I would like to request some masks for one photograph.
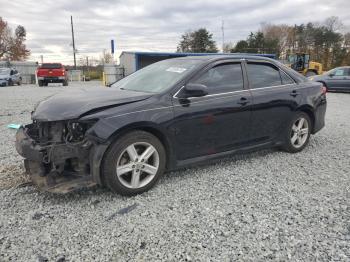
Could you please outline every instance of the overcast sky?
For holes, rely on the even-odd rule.
[[[34,0],[0,0],[0,15],[13,27],[19,24],[23,25],[27,31],[27,45],[32,53],[31,60],[39,61],[40,54],[44,56],[44,61],[61,61],[66,64],[72,63],[72,55],[70,21],[70,15],[73,15],[75,30],[76,47],[79,51],[78,58],[88,55],[98,58],[103,49],[110,50],[110,39],[115,39],[118,53],[125,50],[164,51],[175,51],[182,33],[190,29],[205,27],[212,33],[220,48],[222,43],[221,20],[225,20],[225,42],[235,42],[241,39],[245,39],[250,32],[259,29],[261,22],[275,23],[298,24],[310,21],[321,21],[330,16],[338,16],[346,26],[344,30],[350,31],[350,0],[251,0],[247,1],[221,0],[174,0],[170,1],[150,0],[141,1],[137,0],[44,0],[40,1]]]

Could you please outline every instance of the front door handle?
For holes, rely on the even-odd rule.
[[[244,106],[249,103],[249,100],[245,97],[241,97],[238,103],[239,104],[243,106]]]
[[[295,90],[293,90],[290,94],[291,96],[295,97],[300,94]]]

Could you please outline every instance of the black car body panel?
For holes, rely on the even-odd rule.
[[[94,89],[79,89],[60,93],[51,97],[46,100],[39,103],[37,107],[33,113],[32,118],[38,121],[56,121],[74,119],[78,118],[91,111],[95,112],[101,108],[115,107],[119,105],[130,103],[146,99],[151,96],[150,94],[137,92],[118,90],[96,88]]]
[[[135,129],[147,131],[158,137],[166,149],[167,155],[167,170],[171,170],[191,164],[236,152],[250,150],[260,147],[276,146],[282,143],[281,135],[293,116],[293,112],[300,110],[306,112],[313,121],[313,134],[323,128],[326,108],[326,98],[319,83],[308,81],[302,76],[271,59],[246,56],[179,58],[180,59],[200,59],[201,63],[190,73],[163,92],[155,93],[113,89],[79,90],[54,96],[39,104],[32,116],[33,124],[20,129],[17,136],[17,151],[32,164],[38,163],[43,190],[58,192],[58,186],[49,182],[51,178],[58,174],[67,178],[71,174],[78,174],[78,178],[90,176],[92,184],[104,184],[101,175],[101,164],[105,153],[111,144],[124,134]],[[236,63],[242,66],[242,90],[208,95],[201,97],[191,97],[183,98],[181,95],[188,81],[219,64]],[[250,60],[271,64],[289,76],[293,80],[291,84],[262,88],[253,88],[246,67]],[[38,168],[29,172],[38,174]],[[67,184],[64,185],[63,193],[67,191]],[[82,185],[86,186],[86,178]]]

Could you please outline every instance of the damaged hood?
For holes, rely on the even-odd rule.
[[[102,109],[106,107],[118,106],[147,99],[152,96],[152,94],[127,90],[122,90],[110,88],[92,88],[86,89],[82,88],[69,91],[63,92],[50,97],[47,99],[39,103],[32,115],[32,120],[47,121],[56,121],[74,119],[78,118],[82,115],[88,113],[89,111]]]

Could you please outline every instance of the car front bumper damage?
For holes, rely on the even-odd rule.
[[[25,158],[24,163],[26,171],[30,176],[33,183],[41,190],[56,193],[66,193],[83,188],[89,188],[101,183],[99,176],[99,168],[102,157],[102,152],[108,147],[104,145],[99,145],[91,141],[84,139],[83,141],[75,143],[55,143],[43,144],[39,143],[29,135],[32,124],[19,128],[16,134],[16,149],[19,154]]]

